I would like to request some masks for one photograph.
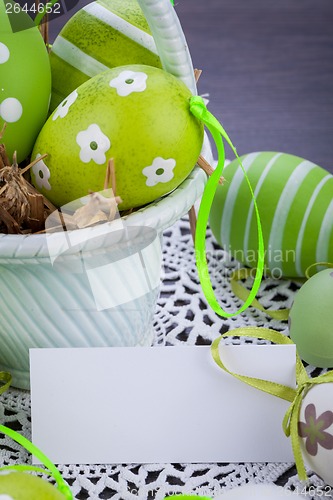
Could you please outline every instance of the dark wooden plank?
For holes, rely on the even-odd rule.
[[[190,46],[194,64],[203,69],[199,90],[211,93],[211,108],[222,121],[237,146],[239,153],[266,150],[277,150],[299,155],[315,162],[333,172],[333,32],[332,28],[333,4],[330,0],[296,2],[291,0],[231,0],[207,0],[203,2],[188,2],[179,0],[177,9]]]
[[[278,0],[176,0],[176,8],[190,47],[194,65],[204,70],[198,87],[201,93],[210,92],[210,108],[225,126],[241,154],[254,151],[273,150],[295,154],[316,162],[333,173],[333,66],[333,0]],[[51,36],[55,35],[65,18],[51,22]],[[89,2],[80,0],[78,7]]]

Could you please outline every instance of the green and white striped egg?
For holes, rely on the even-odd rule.
[[[50,108],[52,112],[62,101],[65,97],[90,78],[110,68],[132,64],[142,64],[162,68],[154,40],[150,33],[149,27],[137,0],[98,0],[87,5],[77,12],[66,24],[53,44],[50,56],[53,86]]]
[[[266,271],[276,277],[303,277],[307,268],[317,262],[333,262],[333,176],[327,171],[311,162],[289,154],[270,152],[260,152],[246,155],[241,158],[255,194],[261,219],[265,248],[265,261]],[[258,246],[257,241],[257,226],[253,202],[246,180],[237,160],[233,160],[224,170],[225,184],[218,187],[211,210],[210,223],[213,234],[220,245],[242,263],[253,267],[257,265]]]

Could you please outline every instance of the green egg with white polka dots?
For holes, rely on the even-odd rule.
[[[57,489],[45,480],[42,479],[27,473],[12,471],[0,471],[0,500],[65,500],[65,496]]]
[[[26,12],[20,11],[19,5],[13,2],[0,2],[0,131],[5,123],[7,125],[1,140],[5,144],[8,155],[11,159],[16,150],[18,162],[20,162],[30,155],[37,136],[47,117],[51,91],[51,70],[47,51],[42,36]]]
[[[203,124],[190,113],[191,93],[185,84],[172,75],[155,67],[140,65],[132,65],[114,68],[92,78],[70,94],[56,109],[45,124],[35,144],[32,160],[46,153],[47,157],[39,161],[32,169],[32,183],[56,205],[60,206],[85,196],[91,191],[102,191],[104,184],[108,161],[114,159],[116,186],[109,185],[123,201],[119,206],[120,210],[143,206],[174,190],[191,172],[199,156],[203,141]]]

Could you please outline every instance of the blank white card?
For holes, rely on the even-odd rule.
[[[209,346],[185,346],[181,347],[139,347],[40,349],[30,349],[33,442],[56,463],[66,464],[147,463],[250,462],[293,462],[291,446],[282,429],[282,419],[290,403],[255,389],[227,374],[213,362]],[[262,378],[295,387],[295,346],[248,345],[220,347],[221,356],[228,368],[242,374]]]

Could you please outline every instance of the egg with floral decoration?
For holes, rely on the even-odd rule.
[[[300,289],[295,296],[294,301],[289,316],[289,325],[290,337],[296,345],[299,354],[302,359],[313,366],[324,368],[333,368],[333,269],[324,269],[311,277]]]
[[[48,55],[43,39],[38,29],[27,14],[21,10],[18,4],[12,1],[0,2],[0,130],[7,124],[1,140],[5,144],[8,156],[11,158],[16,150],[18,163],[30,155],[36,138],[46,119],[49,105],[51,89],[51,73]]]
[[[143,64],[162,68],[154,40],[147,22],[137,0],[97,0],[84,6],[70,18],[54,41],[50,54],[50,58],[52,73],[52,95],[50,107],[52,111],[62,102],[64,98],[90,78],[109,68],[131,64]]]
[[[99,191],[103,189],[108,160],[114,159],[116,186],[110,186],[123,201],[119,206],[120,210],[143,206],[174,190],[191,172],[200,154],[203,141],[203,124],[189,112],[191,93],[185,84],[172,75],[158,68],[142,65],[133,65],[115,68],[95,76],[70,94],[51,115],[40,133],[33,150],[32,160],[47,152],[47,157],[36,164],[32,169],[32,183],[57,206],[61,206],[86,195],[91,191]]]
[[[333,382],[327,382],[314,385],[307,392],[302,402],[300,410],[298,426],[298,431],[303,457],[307,466],[328,484],[333,487],[333,387]]]
[[[65,500],[66,497],[57,489],[45,480],[27,473],[10,470],[9,469],[0,471],[0,500],[29,500],[33,499],[48,500]]]

